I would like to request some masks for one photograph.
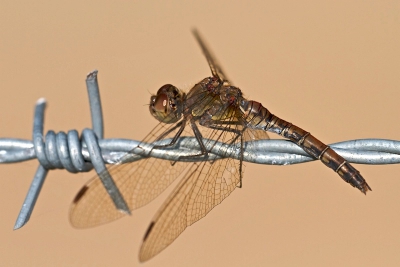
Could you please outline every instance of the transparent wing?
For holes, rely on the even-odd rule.
[[[160,252],[176,239],[187,227],[203,217],[215,206],[222,202],[236,187],[239,182],[239,174],[237,168],[237,164],[232,160],[226,159],[216,161],[212,164],[208,163],[203,164],[197,163],[189,170],[188,176],[183,179],[161,208],[151,223],[144,238],[139,257],[142,262],[151,258]]]
[[[153,158],[148,158],[143,160],[124,164],[107,166],[108,171],[113,178],[117,186],[128,205],[131,211],[148,203],[156,197],[168,187],[180,174],[188,165],[181,162],[177,162],[172,166],[171,161]],[[113,202],[104,187],[100,179],[96,175],[78,192],[70,208],[70,221],[73,226],[77,228],[84,228],[91,227],[107,223],[122,217],[126,214],[117,210]],[[161,123],[144,139],[143,143],[150,143],[158,138],[162,133],[172,130],[165,138],[172,138],[176,133],[176,129],[172,126]],[[123,162],[133,155],[129,153],[122,158]]]
[[[219,130],[200,128],[205,132],[210,132],[206,136],[210,139],[217,140],[228,145],[221,148],[220,154],[225,155],[226,158],[218,160],[212,163],[208,162],[194,163],[191,168],[187,171],[184,177],[172,193],[165,202],[153,219],[145,235],[140,252],[139,258],[142,262],[151,258],[167,247],[171,243],[190,225],[202,218],[216,206],[220,203],[239,185],[241,177],[240,170],[241,170],[240,161],[228,158],[240,150],[242,140],[241,135],[245,134],[249,140],[251,135],[245,130],[243,134],[243,126],[239,123],[237,124],[225,124],[213,125]],[[228,122],[234,122],[238,120],[237,116],[232,116]],[[212,147],[212,143],[205,145],[208,147]]]
[[[202,50],[202,51],[206,58],[213,76],[218,78],[222,81],[225,81],[229,83],[228,77],[225,75],[221,67],[218,63],[218,62],[211,52],[211,50],[207,47],[205,43],[201,37],[197,29],[193,29],[192,31],[194,35]]]

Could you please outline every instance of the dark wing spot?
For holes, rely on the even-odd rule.
[[[73,202],[75,204],[84,196],[86,192],[89,188],[89,187],[85,185],[77,194],[74,199]]]
[[[143,241],[145,241],[150,233],[155,223],[156,222],[152,221],[149,226],[147,230],[143,239]]]

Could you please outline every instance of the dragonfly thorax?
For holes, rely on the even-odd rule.
[[[166,84],[158,90],[156,95],[151,96],[149,109],[152,116],[161,122],[168,123],[172,123],[176,122],[181,118],[182,114],[183,106],[183,102],[185,95],[181,90],[170,84]]]
[[[241,90],[238,88],[237,87],[228,85],[229,86],[222,86],[221,90],[220,91],[220,98],[222,103],[226,103],[232,106],[239,107],[240,103],[241,102],[243,98]]]

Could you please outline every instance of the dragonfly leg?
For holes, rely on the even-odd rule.
[[[168,144],[160,145],[155,145],[151,148],[149,153],[145,156],[150,156],[153,150],[153,149],[157,149],[169,147],[174,145],[182,133],[186,125],[186,120],[182,120],[167,131],[161,134],[160,136],[156,138],[154,142],[160,141],[161,140],[167,136],[169,134],[179,128],[178,132],[175,135],[172,139]],[[174,161],[170,163],[172,164],[170,165],[175,165],[175,161]],[[144,150],[139,144],[138,147],[139,148],[140,148]]]
[[[150,155],[153,149],[157,149],[169,147],[174,145],[182,133],[185,128],[186,124],[186,120],[183,120],[177,124],[173,127],[159,136],[155,141],[159,141],[178,128],[180,129],[178,131],[172,139],[168,144],[160,145],[154,145],[151,149],[150,153],[148,154]]]
[[[209,128],[217,130],[221,132],[221,135],[224,131],[227,132],[231,132],[237,135],[236,136],[232,141],[230,141],[228,145],[233,145],[231,144],[235,143],[239,136],[243,136],[242,135],[243,130],[233,129],[226,127],[218,126],[221,125],[243,125],[239,122],[232,122],[228,121],[228,122],[216,120],[217,121],[212,121],[206,126]],[[212,163],[216,160],[214,160],[210,162]],[[217,125],[212,125],[214,124],[219,124]],[[217,140],[219,139],[218,137]]]
[[[244,149],[243,144],[244,140],[243,139],[243,134],[241,134],[240,137],[241,141],[240,139],[240,146],[241,144],[240,151],[240,160],[239,171],[240,175],[239,180],[239,186],[236,187],[241,188],[242,188],[242,182],[243,166],[243,159],[244,155],[243,150]]]
[[[203,142],[203,138],[201,133],[196,124],[194,120],[190,120],[190,124],[196,139],[200,147],[201,152],[197,154],[184,156],[180,156],[179,159],[191,159],[201,157],[207,158],[208,156],[208,152]]]

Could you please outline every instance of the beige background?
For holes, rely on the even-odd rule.
[[[251,99],[257,99],[276,114],[308,130],[327,143],[364,138],[400,139],[399,113],[400,63],[400,1],[257,1],[249,3],[224,1],[182,2],[178,1],[158,2],[110,1],[74,2],[34,1],[17,4],[13,1],[0,1],[0,137],[31,139],[33,108],[37,98],[44,97],[48,100],[45,130],[65,131],[90,127],[90,122],[84,76],[95,68],[99,70],[99,79],[104,112],[106,137],[141,139],[157,123],[149,116],[147,106],[150,92],[154,93],[162,84],[171,83],[186,89],[209,74],[208,66],[190,32],[191,27],[198,27],[231,78]],[[153,266],[400,266],[400,165],[378,166],[356,165],[374,191],[365,196],[345,183],[334,173],[318,162],[292,166],[267,166],[247,164],[243,189],[236,191],[204,219],[189,228],[168,248],[145,265]],[[0,266],[137,266],[141,240],[150,220],[168,193],[162,195],[149,205],[133,213],[132,217],[90,230],[75,230],[68,224],[68,206],[79,189],[94,173],[70,174],[63,170],[50,172],[29,224],[17,231],[13,231],[13,226],[38,162],[34,161],[0,166]]]

